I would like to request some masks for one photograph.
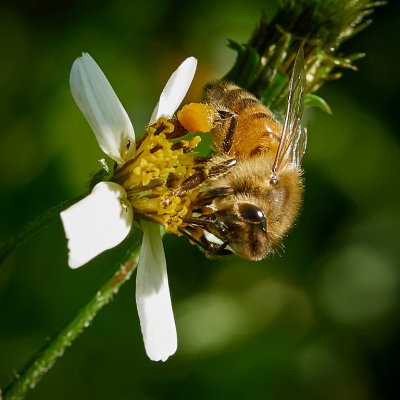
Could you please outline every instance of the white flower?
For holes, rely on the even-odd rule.
[[[102,252],[121,243],[130,231],[133,219],[132,208],[123,187],[113,182],[101,182],[94,187],[91,194],[61,213],[61,218],[68,241],[69,257],[68,263],[71,268],[78,268]],[[177,345],[176,331],[169,290],[166,263],[159,226],[153,223],[142,221],[143,239],[137,271],[136,288],[136,300],[145,347],[149,358],[154,361],[165,360],[176,351]],[[73,63],[70,78],[71,91],[76,102],[95,134],[100,147],[108,156],[119,164],[123,164],[135,155],[135,137],[132,123],[104,74],[88,53],[84,54]],[[150,122],[154,121],[161,116],[172,117],[185,96],[193,78],[197,63],[196,58],[190,57],[184,61],[169,79],[161,95]]]

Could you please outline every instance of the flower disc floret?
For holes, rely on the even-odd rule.
[[[154,221],[164,226],[167,231],[179,234],[178,228],[183,224],[182,218],[187,215],[194,193],[178,191],[183,182],[197,172],[196,158],[192,150],[200,143],[201,139],[198,135],[189,140],[181,140],[177,142],[173,140],[176,124],[162,116],[153,124],[149,125],[147,131],[138,145],[135,157],[116,170],[112,180],[118,183],[126,190],[128,198],[136,217]]]

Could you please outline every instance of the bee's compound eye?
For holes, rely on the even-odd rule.
[[[264,211],[259,207],[253,204],[247,203],[242,203],[239,207],[239,211],[241,218],[247,222],[255,224],[260,224],[264,225],[266,220],[266,217]]]

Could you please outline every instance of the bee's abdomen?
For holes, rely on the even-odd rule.
[[[259,102],[256,97],[247,91],[230,82],[224,81],[218,81],[214,82],[211,82],[206,85],[204,89],[203,100],[217,107],[219,106],[237,112],[237,113],[250,106],[253,106]]]
[[[232,83],[224,81],[210,82],[204,89],[204,101],[212,105],[218,110],[228,111],[237,115],[237,124],[233,138],[233,143],[230,154],[253,157],[269,151],[276,151],[280,138],[282,128],[280,124],[274,117],[270,110],[263,105],[254,95]],[[217,146],[223,141],[224,133],[228,129],[229,123],[224,123],[222,127],[217,126],[213,131]]]

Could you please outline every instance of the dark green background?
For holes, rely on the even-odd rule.
[[[207,398],[258,399],[398,399],[400,311],[399,115],[399,1],[377,10],[374,24],[344,46],[347,52],[366,52],[368,57],[358,62],[359,72],[348,71],[340,81],[326,84],[321,93],[333,108],[332,117],[317,111],[308,114],[309,142],[304,162],[306,189],[302,213],[280,254],[262,262],[248,262],[235,257],[211,261],[183,238],[169,236],[164,239],[179,340],[178,353],[165,363],[150,362],[145,355],[135,306],[133,278],[118,294],[36,388],[27,399],[203,399]],[[0,6],[0,178],[1,242],[5,240],[32,218],[58,202],[79,195],[99,165],[100,153],[93,134],[70,96],[68,80],[71,63],[83,51],[88,51],[103,68],[139,132],[148,120],[167,77],[186,56],[195,55],[199,60],[199,68],[189,98],[195,101],[205,81],[223,76],[232,64],[235,54],[226,47],[226,38],[246,42],[263,8],[270,17],[277,6],[274,2],[208,1],[185,3],[159,0],[98,2],[17,0]],[[32,354],[73,315],[109,274],[118,259],[122,249],[114,249],[76,271],[67,267],[66,240],[58,220],[13,254],[0,269],[0,386],[4,387]]]

